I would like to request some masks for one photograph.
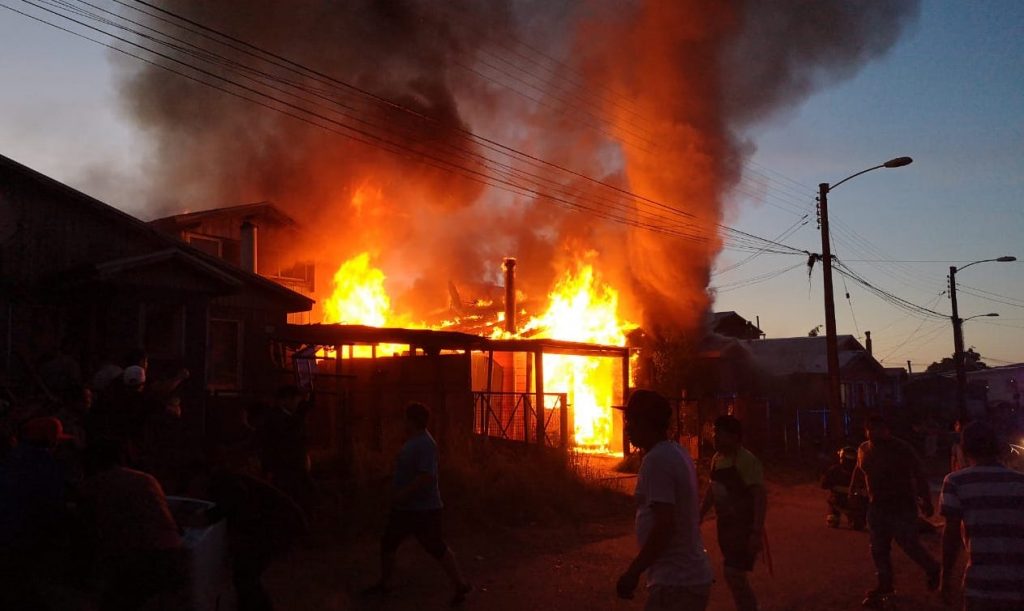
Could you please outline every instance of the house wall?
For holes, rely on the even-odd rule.
[[[105,360],[120,362],[127,351],[142,347],[150,354],[150,378],[170,377],[184,366],[191,371],[191,378],[181,386],[184,413],[199,426],[205,422],[210,355],[218,346],[210,344],[210,320],[231,319],[240,321],[240,376],[234,387],[253,393],[271,392],[278,382],[266,335],[267,326],[284,324],[286,306],[275,300],[272,294],[244,282],[235,287],[212,272],[174,258],[120,273],[104,281],[89,275],[96,263],[153,254],[176,246],[147,224],[60,185],[43,179],[0,158],[0,207],[13,228],[0,243],[0,281],[6,289],[0,296],[4,326],[0,335],[0,366],[5,372],[4,383],[27,386],[34,368],[61,348],[78,362],[85,382]],[[226,290],[238,293],[228,297],[215,297]]]
[[[1017,367],[1004,367],[968,372],[968,380],[971,384],[984,383],[987,387],[987,399],[989,403],[1002,402],[1019,405],[1021,398],[1021,389],[1024,385],[1024,366]]]
[[[124,224],[130,218],[114,210],[98,211],[95,207],[68,200],[72,196],[64,188],[34,180],[22,173],[9,171],[0,164],[0,202],[5,207],[4,214],[11,217],[17,229],[0,244],[0,273],[5,279],[18,282],[37,282],[48,274],[64,271],[82,264],[144,254],[152,251],[154,245],[146,236],[124,230]]]
[[[321,462],[346,451],[345,444],[350,443],[350,456],[341,460],[350,462],[349,468],[359,477],[385,476],[392,470],[395,458],[406,437],[404,409],[409,402],[420,401],[432,410],[430,429],[443,453],[450,455],[468,451],[473,429],[473,407],[471,358],[469,354],[421,355],[343,359],[341,366],[342,379],[332,377],[336,370],[334,360],[321,361],[316,385],[326,392],[317,393],[316,405],[308,420],[313,454]]]
[[[207,216],[199,222],[177,231],[177,237],[187,242],[194,236],[214,238],[221,242],[219,250],[216,254],[226,261],[237,266],[241,264],[240,256],[241,226],[248,219],[257,225],[257,270],[259,274],[275,280],[291,289],[311,296],[316,290],[315,267],[309,262],[305,262],[295,255],[299,235],[294,228],[277,224],[266,220],[261,221],[258,213],[244,211],[237,213],[226,211],[222,214]]]

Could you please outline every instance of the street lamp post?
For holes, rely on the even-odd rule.
[[[953,326],[954,346],[954,363],[956,375],[956,401],[958,416],[963,424],[967,422],[968,418],[966,403],[966,373],[964,359],[964,346],[962,326],[965,321],[959,318],[956,289],[956,273],[976,264],[988,262],[1012,262],[1017,260],[1012,256],[1003,256],[998,258],[975,261],[958,269],[955,265],[949,267],[949,297],[951,301],[951,321]],[[982,316],[998,316],[998,314],[991,313]]]
[[[823,275],[828,381],[828,406],[831,438],[837,442],[842,438],[843,424],[842,403],[835,315],[835,307],[832,276],[832,257],[831,253],[827,197],[830,192],[840,185],[860,175],[881,168],[895,168],[908,165],[913,162],[911,157],[899,157],[854,174],[832,185],[825,183],[819,183],[819,208],[822,249],[822,263]]]

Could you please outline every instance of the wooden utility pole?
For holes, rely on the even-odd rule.
[[[953,326],[954,342],[954,362],[956,378],[956,402],[958,416],[962,423],[966,423],[968,418],[966,403],[966,375],[964,359],[964,347],[962,327],[964,321],[959,317],[956,290],[956,277],[957,267],[950,265],[949,278],[949,292],[951,303],[951,321]]]
[[[835,442],[841,441],[844,436],[844,425],[842,409],[841,386],[839,366],[832,272],[832,261],[828,215],[827,198],[830,188],[829,183],[819,183],[819,208],[822,250],[822,264],[823,272],[828,384],[827,391],[830,437]]]

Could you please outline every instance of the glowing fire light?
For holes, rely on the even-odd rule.
[[[620,346],[625,346],[625,333],[636,326],[619,318],[619,293],[602,279],[592,264],[581,261],[558,280],[549,295],[549,304],[545,312],[528,320],[520,332],[523,336]],[[544,356],[544,389],[546,393],[564,393],[571,408],[574,444],[580,450],[605,453],[612,451],[613,425],[612,406],[616,401],[616,385],[621,379],[621,359],[549,354]],[[385,285],[386,276],[383,271],[372,265],[370,254],[364,252],[344,262],[334,275],[332,295],[324,303],[324,322],[376,326],[424,327],[411,324],[407,317],[394,315]],[[509,337],[500,326],[505,314],[499,310],[492,337]],[[351,355],[357,358],[367,358],[372,354],[369,346],[355,346]],[[380,345],[382,351],[401,352],[409,347]],[[585,258],[590,259],[595,255],[589,252]]]
[[[333,280],[334,288],[331,297],[324,303],[324,322],[329,323],[358,324],[379,327],[386,326],[390,309],[390,300],[384,286],[386,277],[380,269],[371,266],[369,253],[364,252],[343,263],[334,275]]]
[[[545,313],[530,320],[523,330],[539,329],[541,336],[553,339],[621,346],[625,345],[625,333],[637,325],[620,321],[618,312],[619,293],[601,280],[591,264],[579,264],[577,269],[566,272],[549,295],[550,303]],[[610,452],[613,434],[611,405],[615,403],[615,382],[621,378],[619,359],[563,355],[544,355],[544,392],[566,393],[572,408],[573,434],[577,448],[589,451]]]
[[[371,265],[369,253],[364,252],[344,262],[333,276],[333,290],[331,296],[324,302],[324,323],[354,324],[378,327],[391,326],[401,326],[404,322],[393,318],[390,299],[384,285],[386,277],[382,270]],[[371,346],[354,346],[352,355],[357,358],[368,358],[374,353]],[[385,344],[379,347],[385,353],[403,352],[407,346]]]

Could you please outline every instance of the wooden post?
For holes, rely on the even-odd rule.
[[[522,398],[524,414],[524,439],[524,443],[529,443],[530,428],[531,398],[530,400],[531,382],[534,380],[533,375],[533,360],[530,353],[523,353],[527,370],[524,380],[526,387],[523,389]]]
[[[630,443],[625,426],[625,409],[629,399],[630,393],[630,380],[629,376],[630,356],[629,350],[627,347],[621,360],[622,392],[623,422],[623,432],[622,439],[623,455],[627,457],[630,453]]]
[[[480,408],[482,417],[481,432],[486,440],[489,434],[489,425],[493,408],[491,403],[492,399],[493,385],[492,381],[493,379],[494,351],[489,349],[488,354],[486,391],[486,395],[481,400]]]
[[[334,344],[335,360],[335,405],[338,433],[339,455],[343,477],[348,477],[352,475],[354,454],[352,444],[353,440],[352,429],[352,417],[347,408],[346,399],[344,395],[343,380],[344,371],[343,362],[343,346]]]
[[[537,419],[536,428],[538,445],[542,447],[546,444],[546,438],[544,392],[543,350],[539,350],[534,353],[535,365],[534,369],[536,414]]]
[[[560,445],[562,448],[567,450],[569,447],[570,432],[569,417],[567,406],[567,394],[563,392],[560,396]]]

